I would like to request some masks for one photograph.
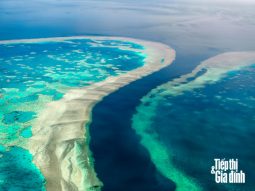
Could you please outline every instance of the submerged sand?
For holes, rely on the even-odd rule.
[[[214,56],[202,62],[190,73],[182,76],[172,81],[159,87],[161,88],[170,89],[167,93],[175,96],[179,95],[186,91],[190,91],[194,89],[204,87],[205,85],[214,83],[218,81],[222,78],[226,76],[228,72],[239,70],[250,65],[255,64],[255,51],[244,51],[242,52],[228,52]],[[199,74],[203,69],[205,73],[195,78],[194,80],[190,81],[188,80]],[[165,93],[161,93],[162,97]],[[155,88],[154,91],[158,91]]]
[[[158,114],[157,109],[160,104],[165,103],[165,99],[170,96],[178,96],[184,93],[198,88],[202,88],[209,84],[212,84],[217,82],[226,76],[229,72],[238,70],[255,64],[255,51],[250,52],[229,52],[212,57],[204,61],[200,64],[190,73],[175,79],[154,89],[148,94],[141,99],[141,104],[136,108],[137,112],[132,119],[132,127],[141,138],[141,143],[148,151],[153,162],[160,173],[167,178],[176,184],[176,191],[200,191],[204,190],[202,186],[199,182],[186,174],[182,169],[176,167],[173,161],[174,157],[174,154],[169,147],[166,147],[164,143],[160,140],[160,136],[153,127],[153,120]],[[203,70],[206,72],[198,76],[196,75]]]
[[[110,40],[118,40],[132,42],[139,44],[145,47],[143,53],[147,55],[144,66],[121,75],[114,77],[110,77],[103,81],[96,83],[84,88],[70,89],[61,100],[49,103],[39,114],[32,128],[33,135],[29,140],[27,148],[33,156],[33,160],[35,164],[42,172],[46,180],[46,189],[49,191],[77,191],[100,190],[103,184],[97,177],[93,164],[93,158],[88,146],[89,140],[88,126],[90,121],[91,110],[96,103],[100,101],[103,97],[125,85],[142,77],[160,69],[172,63],[175,58],[175,51],[164,44],[128,38],[112,37],[99,37],[84,36],[80,37],[72,37],[37,39],[3,41],[0,43],[28,43],[46,41],[57,41],[77,39]]]

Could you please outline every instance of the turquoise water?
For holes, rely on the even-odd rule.
[[[0,167],[1,171],[0,172],[0,190],[3,191],[44,191],[44,182],[45,182],[43,177],[40,173],[39,171],[32,162],[32,157],[27,150],[23,149],[22,148],[13,146],[14,147],[7,148],[10,149],[6,151],[2,149],[1,149],[0,153],[1,157],[0,162],[1,160]]]
[[[1,148],[0,163],[0,190],[8,190],[12,191],[27,190],[43,190],[44,179],[40,173],[32,163],[32,157],[25,148],[27,140],[32,136],[32,128],[34,120],[47,103],[62,98],[65,92],[75,87],[83,87],[103,80],[110,76],[116,76],[139,67],[143,66],[146,55],[142,53],[144,47],[135,43],[117,40],[106,40],[80,39],[67,39],[65,40],[54,40],[18,42],[0,43],[0,129],[0,144]]]
[[[142,99],[142,103],[137,109],[137,113],[133,119],[133,126],[137,134],[141,136],[141,143],[149,152],[153,162],[162,175],[175,182],[178,191],[189,190],[227,190],[231,191],[235,190],[250,191],[254,191],[254,162],[255,156],[254,152],[255,148],[254,140],[255,130],[254,126],[255,118],[255,65],[240,70],[228,72],[224,78],[220,78],[214,84],[207,84],[203,87],[187,90],[179,94],[174,94],[172,90],[173,86],[162,85],[153,90],[146,96]],[[239,170],[243,170],[246,174],[246,184],[215,184],[214,177],[210,172],[211,166],[214,165],[214,158],[239,159]],[[200,74],[184,83],[190,83],[199,76],[204,75],[207,71],[200,71]]]

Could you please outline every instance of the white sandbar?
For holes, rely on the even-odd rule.
[[[88,147],[89,135],[87,130],[90,119],[92,107],[105,96],[114,91],[140,78],[158,70],[172,63],[175,58],[175,51],[166,45],[159,43],[127,38],[113,37],[82,36],[78,37],[69,37],[51,38],[35,39],[15,40],[1,41],[1,44],[22,43],[47,42],[80,39],[105,40],[118,40],[137,43],[145,47],[143,53],[147,55],[144,66],[121,75],[114,77],[110,77],[103,81],[96,83],[84,88],[70,89],[61,100],[49,103],[43,111],[39,113],[38,117],[32,128],[33,135],[29,140],[27,148],[33,155],[33,160],[36,165],[41,171],[46,179],[46,189],[49,191],[75,191],[100,190],[102,184],[94,171],[93,162],[90,151]]]

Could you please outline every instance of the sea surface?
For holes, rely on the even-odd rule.
[[[90,126],[91,141],[90,145],[95,161],[95,168],[99,178],[104,184],[103,190],[111,191],[174,190],[178,181],[168,178],[158,169],[145,146],[141,144],[141,138],[132,125],[132,120],[142,102],[142,98],[155,88],[191,71],[204,60],[221,53],[232,51],[244,51],[255,50],[255,23],[254,19],[255,5],[250,1],[206,1],[192,0],[188,1],[162,0],[135,1],[131,0],[120,1],[82,0],[69,1],[65,0],[0,0],[0,40],[15,39],[86,35],[122,36],[162,42],[174,48],[177,54],[175,62],[170,66],[135,82],[109,95],[93,109],[92,122]],[[254,66],[244,70],[233,73],[215,83],[193,91],[186,92],[179,96],[168,96],[161,100],[155,111],[152,125],[153,131],[157,133],[167,153],[175,156],[172,164],[198,185],[206,190],[255,190],[252,184],[254,177],[254,133]],[[40,55],[49,55],[42,52],[45,48],[43,44],[25,44],[27,53],[19,52],[19,44],[12,47],[1,47],[0,56],[1,62],[0,71],[12,72],[11,76],[21,76],[13,74],[16,67],[20,69],[19,73],[26,77],[30,77],[35,81],[44,81],[51,80],[50,84],[60,80],[66,88],[81,87],[89,83],[79,76],[67,80],[64,68],[72,68],[69,62],[61,61],[59,66],[49,58],[44,56],[40,71],[32,71],[20,66],[20,59],[12,62],[18,64],[13,68],[7,64],[3,64],[3,60],[8,60],[15,55],[33,57],[38,60]],[[43,178],[33,165],[28,166],[32,159],[27,152],[19,147],[13,147],[8,151],[1,146],[0,168],[8,170],[10,165],[15,170],[7,176],[2,176],[6,170],[0,172],[2,179],[9,180],[10,185],[3,187],[3,190],[25,190],[22,185],[30,186],[36,191],[43,183]],[[239,158],[240,167],[247,173],[247,185],[218,185],[213,182],[213,177],[210,173],[210,168],[216,155],[225,158]],[[13,113],[11,109],[6,112],[1,109],[0,112],[9,114],[1,117],[4,122],[27,123],[37,115],[33,113]],[[5,140],[12,142],[18,138],[31,136],[28,124],[23,132],[19,126],[4,130],[6,138],[1,139],[1,144],[6,144]],[[31,96],[22,83],[12,83],[11,79],[9,83],[0,83],[2,93],[7,86],[18,86],[24,94],[19,94],[22,105],[38,98],[36,94]],[[45,89],[45,84],[37,84],[40,91],[44,90],[43,94],[47,102],[56,99],[60,99],[65,91],[54,90],[49,86]],[[54,78],[42,75],[48,66],[58,74]],[[28,182],[23,177],[28,173],[25,169],[31,169],[28,174],[36,181]],[[68,52],[60,49],[55,52],[59,56]],[[25,164],[20,162],[16,165],[19,160],[9,160],[24,157]],[[12,188],[13,181],[22,187]],[[7,80],[6,74],[2,73],[1,79]],[[16,89],[8,93],[15,97]],[[80,67],[75,67],[75,71],[83,72]],[[33,68],[35,63],[31,61],[28,66]],[[110,75],[115,70],[110,70],[106,75]],[[92,69],[94,61],[90,60]],[[34,55],[30,55],[31,52],[38,52]],[[91,80],[95,80],[92,72]],[[58,48],[55,44],[51,49]],[[9,106],[16,105],[10,102]],[[151,102],[155,101],[152,97]],[[2,105],[2,96],[0,100]]]

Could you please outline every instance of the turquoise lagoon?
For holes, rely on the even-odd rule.
[[[108,76],[116,76],[139,67],[143,66],[146,55],[142,54],[143,46],[135,43],[122,40],[95,40],[92,38],[64,38],[56,39],[40,39],[16,41],[4,41],[0,42],[0,126],[0,190],[16,191],[25,190],[27,191],[44,190],[45,179],[32,162],[32,155],[25,149],[27,141],[32,135],[31,127],[38,114],[44,107],[48,103],[55,100],[61,99],[65,92],[73,88],[88,86],[93,83],[105,80]]]

